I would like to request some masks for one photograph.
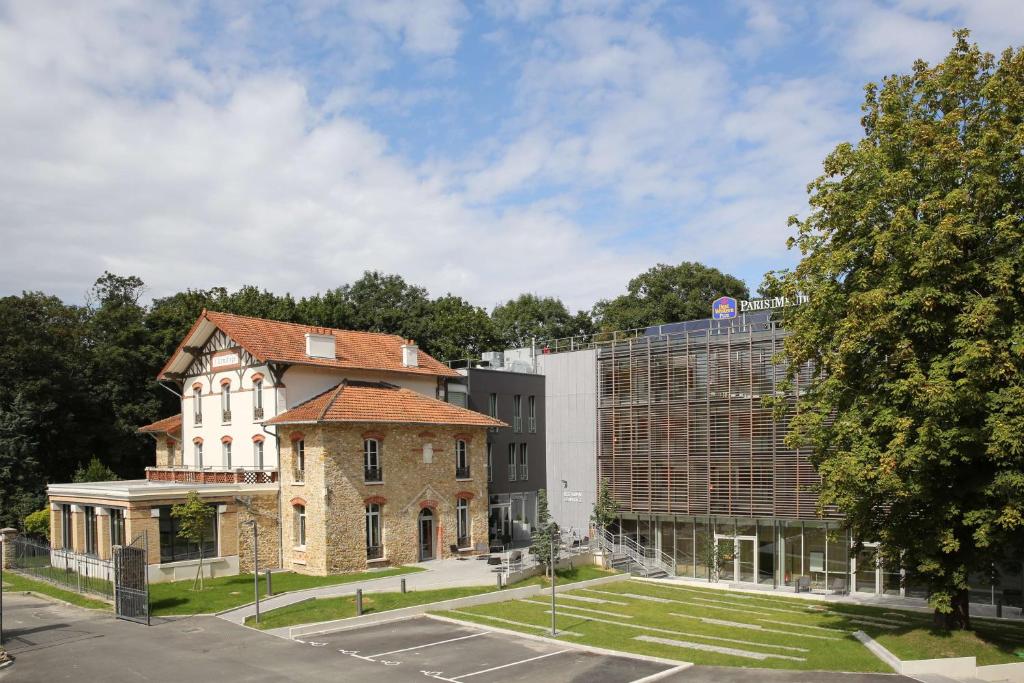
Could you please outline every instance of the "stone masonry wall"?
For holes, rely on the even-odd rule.
[[[239,568],[241,572],[252,572],[253,555],[252,548],[253,540],[252,527],[245,523],[255,518],[258,530],[259,570],[279,568],[280,554],[280,525],[278,513],[278,498],[275,494],[263,496],[253,496],[248,506],[241,504],[237,505],[237,541],[239,560]]]
[[[366,568],[365,507],[368,501],[381,502],[384,558],[391,565],[414,563],[419,560],[419,517],[422,508],[429,507],[434,514],[435,558],[450,557],[449,546],[456,544],[456,501],[459,494],[468,499],[472,544],[487,543],[486,428],[432,427],[370,423],[311,426],[303,431],[306,465],[305,484],[294,484],[292,471],[294,448],[282,447],[282,494],[286,568],[317,574],[362,570]],[[379,439],[383,479],[382,483],[364,483],[363,460],[363,438]],[[294,502],[306,505],[306,549],[298,550],[293,544]],[[464,480],[455,479],[455,443],[457,436],[466,440],[471,478]],[[425,463],[423,452],[426,443],[433,445],[432,463]]]

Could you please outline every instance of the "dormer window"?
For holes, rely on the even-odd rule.
[[[311,358],[332,359],[336,359],[336,352],[335,337],[331,334],[325,334],[305,333],[306,347],[306,355]]]

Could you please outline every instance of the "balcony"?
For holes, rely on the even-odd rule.
[[[513,432],[518,433],[522,433],[522,416],[513,416],[513,422],[512,424]]]
[[[460,467],[456,466],[456,479],[469,479],[471,478],[469,466]]]
[[[194,425],[199,426],[203,425],[203,420],[202,413],[194,413]]]
[[[535,417],[527,417],[527,429],[528,433],[537,433],[536,419]]]
[[[377,466],[375,467],[364,467],[364,481],[368,483],[377,483],[382,482],[382,467]]]
[[[264,409],[261,407],[254,407],[253,412],[253,420],[256,421],[264,419]]]
[[[230,424],[231,422],[232,415],[230,410],[222,410],[222,424]]]
[[[278,479],[278,470],[269,470],[234,468],[206,468],[202,469],[163,467],[146,467],[146,480],[157,482],[194,484],[261,484],[276,483]]]
[[[378,560],[384,557],[383,549],[382,545],[371,545],[367,547],[367,560]]]

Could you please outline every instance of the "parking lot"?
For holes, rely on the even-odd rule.
[[[585,681],[596,683],[633,683],[667,672],[676,667],[656,662],[587,652],[554,642],[548,642],[422,617],[398,622],[305,638],[301,641],[310,647],[335,649],[341,655],[376,664],[389,676],[403,672],[402,680],[413,680],[416,673],[424,678],[450,682],[527,681],[541,680],[554,682]]]

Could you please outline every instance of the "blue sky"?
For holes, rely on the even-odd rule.
[[[1015,0],[862,0],[858,2],[607,2],[540,0],[329,2],[46,3],[0,0],[0,88],[12,96],[0,100],[0,138],[5,162],[0,169],[0,294],[40,289],[77,302],[103,269],[143,276],[153,297],[190,287],[252,283],[300,295],[339,286],[370,268],[399,273],[437,295],[452,292],[488,308],[523,291],[559,296],[575,309],[621,292],[630,278],[656,263],[698,260],[742,277],[754,289],[766,270],[791,265],[797,256],[785,249],[787,215],[806,213],[806,187],[835,143],[856,139],[863,83],[946,54],[954,27],[967,26],[984,50],[1024,44],[1024,4]]]

